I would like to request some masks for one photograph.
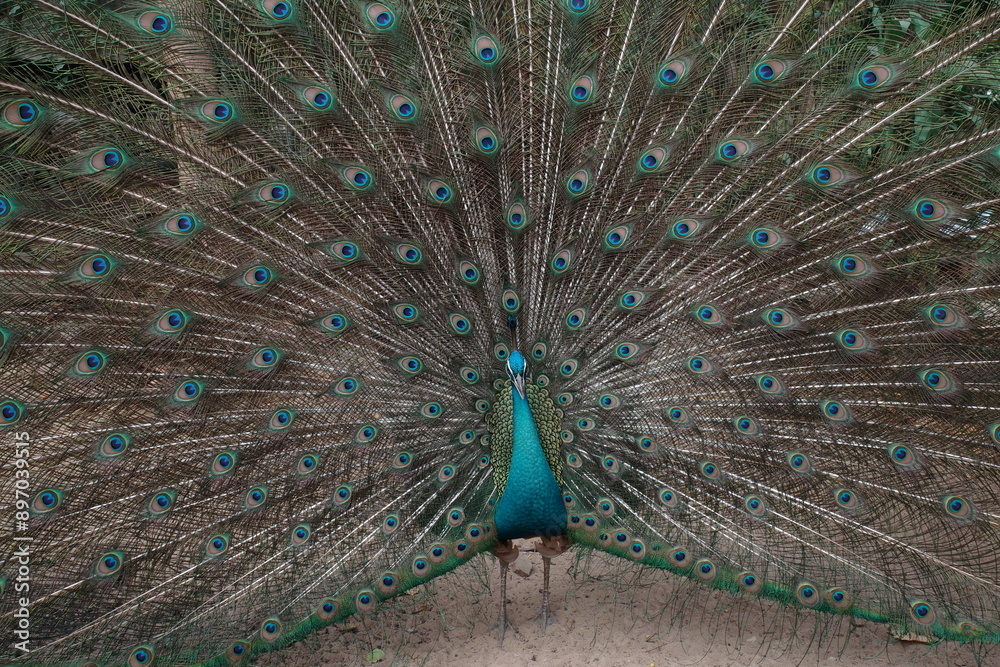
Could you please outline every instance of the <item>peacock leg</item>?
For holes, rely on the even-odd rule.
[[[518,548],[510,541],[500,541],[495,549],[495,554],[500,562],[500,613],[498,621],[489,631],[498,635],[498,644],[501,649],[507,629],[517,633],[517,627],[507,618],[506,603],[506,582],[509,563],[515,561],[518,556]]]
[[[569,548],[568,536],[562,535],[555,537],[543,537],[541,542],[535,542],[536,550],[543,556],[543,579],[542,604],[535,618],[539,621],[542,636],[549,625],[558,623],[558,619],[551,610],[550,603],[550,592],[549,588],[551,559],[563,553]]]

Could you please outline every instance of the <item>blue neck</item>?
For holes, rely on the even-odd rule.
[[[562,535],[566,532],[567,515],[560,488],[546,459],[527,400],[512,387],[508,390],[513,392],[513,445],[511,466],[507,482],[495,510],[495,518],[499,539],[505,539]]]

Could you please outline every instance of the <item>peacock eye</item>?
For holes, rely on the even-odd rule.
[[[809,177],[814,184],[822,188],[832,187],[845,181],[848,175],[840,168],[831,164],[822,164],[813,168],[809,173]]]
[[[783,245],[786,240],[785,236],[779,231],[771,227],[759,227],[752,230],[749,235],[750,244],[754,249],[764,251],[773,250]]]
[[[167,33],[171,31],[173,24],[172,18],[167,14],[157,11],[147,11],[140,15],[137,20],[137,24],[145,31],[151,34],[159,36]]]
[[[292,16],[294,6],[291,0],[262,0],[261,7],[267,16],[278,21],[283,21]]]
[[[39,109],[35,102],[31,100],[21,99],[9,102],[4,105],[2,118],[13,128],[22,128],[30,125],[37,121],[39,114]]]
[[[394,26],[396,19],[394,12],[386,5],[379,3],[372,3],[367,8],[365,13],[372,26],[378,31],[388,30]]]
[[[529,220],[527,211],[523,204],[519,202],[514,202],[507,211],[506,223],[512,231],[520,231],[527,226]]]
[[[362,167],[357,166],[355,167],[349,167],[343,170],[342,175],[345,182],[353,189],[359,191],[368,190],[374,184],[374,180],[370,172],[366,169]]]
[[[757,83],[769,84],[779,81],[783,76],[788,66],[784,61],[776,59],[769,59],[758,64],[753,71],[754,78]]]
[[[584,169],[579,169],[570,175],[566,182],[566,188],[571,197],[579,196],[589,191],[590,185],[590,175],[588,170]]]
[[[594,91],[594,81],[592,77],[588,75],[581,75],[570,84],[570,99],[575,104],[583,104],[591,100],[592,95]]]
[[[283,203],[289,199],[291,195],[291,191],[287,185],[283,183],[269,183],[258,189],[257,193],[261,201],[271,204],[279,204]]]
[[[252,267],[244,272],[243,277],[243,281],[245,285],[251,288],[258,289],[266,286],[270,284],[274,277],[273,273],[266,267],[258,265]]]
[[[717,150],[717,157],[724,162],[734,162],[747,155],[751,152],[752,146],[748,141],[740,139],[732,139],[721,144]]]
[[[861,69],[858,73],[856,77],[857,84],[863,89],[868,90],[874,90],[884,86],[893,78],[893,72],[889,67],[882,65],[875,65]]]
[[[668,87],[674,87],[680,84],[686,76],[689,70],[689,63],[684,59],[672,59],[662,66],[659,72],[658,79],[661,86]]]
[[[488,155],[495,153],[499,145],[499,141],[495,131],[490,128],[484,127],[479,127],[474,134],[474,143],[481,152]]]
[[[178,213],[168,218],[163,224],[163,228],[168,234],[178,237],[187,237],[193,234],[198,228],[200,223],[197,218],[190,214],[186,213]]]
[[[654,146],[649,148],[640,156],[638,164],[639,170],[643,173],[653,173],[661,170],[665,162],[668,152],[666,148]]]
[[[388,101],[389,106],[396,118],[401,121],[408,122],[413,121],[417,116],[418,108],[415,102],[407,96],[400,94],[395,94],[390,97]]]
[[[217,100],[213,100],[202,105],[201,112],[205,118],[216,123],[225,123],[232,119],[234,115],[232,105],[228,102]]]
[[[689,241],[696,237],[703,230],[703,223],[697,219],[686,218],[677,220],[671,225],[669,234],[670,238],[680,241]]]
[[[306,88],[302,92],[302,96],[309,106],[318,111],[324,111],[329,109],[333,106],[334,100],[333,94],[327,89],[315,86]]]
[[[498,61],[500,54],[500,49],[496,42],[488,35],[482,35],[474,41],[472,47],[473,53],[480,63],[487,65],[493,65]]]
[[[90,167],[96,172],[117,170],[124,162],[124,156],[122,152],[117,149],[110,148],[97,151],[91,155],[89,162]]]
[[[550,266],[553,272],[558,275],[562,274],[569,270],[572,264],[573,256],[572,250],[568,248],[564,248],[555,254],[550,261]]]
[[[709,327],[718,327],[725,323],[718,309],[713,304],[703,304],[695,308],[694,313],[696,319],[702,324]]]

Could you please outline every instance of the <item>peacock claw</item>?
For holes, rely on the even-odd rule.
[[[497,623],[492,626],[488,632],[491,634],[498,634],[498,644],[499,648],[503,648],[503,642],[507,631],[511,631],[515,634],[520,635],[520,634],[516,626],[508,619],[501,622],[501,619],[498,619]]]
[[[533,620],[537,620],[539,622],[541,635],[544,636],[548,626],[558,624],[559,622],[558,618],[545,602],[543,602]]]

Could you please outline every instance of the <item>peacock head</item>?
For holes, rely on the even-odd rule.
[[[527,367],[525,358],[519,351],[515,350],[511,352],[507,361],[507,370],[513,384],[522,398],[525,396],[524,390]]]

